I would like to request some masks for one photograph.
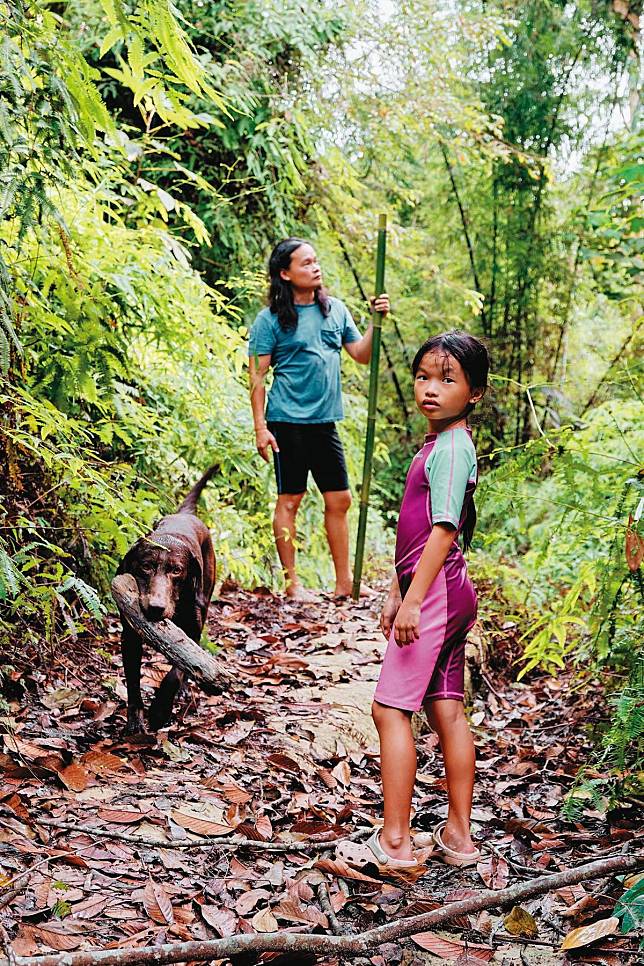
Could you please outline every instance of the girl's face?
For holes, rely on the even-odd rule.
[[[292,252],[288,270],[281,270],[281,278],[290,282],[295,289],[317,289],[322,284],[322,274],[315,251],[311,245],[303,244]]]
[[[482,398],[483,390],[471,388],[467,377],[459,362],[447,352],[427,352],[419,365],[414,381],[415,401],[420,412],[429,420],[432,431],[438,431],[452,424],[460,417],[465,418],[465,411],[469,403],[475,403]]]

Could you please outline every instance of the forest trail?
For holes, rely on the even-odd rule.
[[[1,939],[17,955],[32,956],[48,952],[148,946],[253,932],[329,930],[329,919],[319,892],[322,880],[341,926],[356,932],[423,912],[449,901],[572,867],[607,853],[619,854],[636,835],[636,816],[626,810],[609,825],[604,815],[588,807],[576,823],[562,821],[559,807],[590,747],[585,730],[603,700],[599,687],[540,676],[517,685],[508,674],[517,629],[486,627],[480,631],[494,649],[471,708],[478,760],[474,813],[475,833],[488,849],[477,869],[454,870],[430,858],[413,883],[359,876],[333,864],[333,840],[369,827],[382,817],[376,739],[369,710],[384,644],[370,603],[296,605],[264,592],[249,593],[229,584],[211,608],[208,632],[236,673],[237,685],[226,694],[208,697],[189,684],[179,700],[174,724],[156,737],[123,738],[125,689],[120,664],[117,621],[110,624],[105,640],[78,639],[74,652],[53,654],[50,669],[16,668],[11,718],[6,718],[0,789],[0,851],[4,888],[0,902]],[[516,925],[496,909],[462,917],[445,928],[373,951],[372,964],[438,962],[437,956],[466,963],[630,962],[635,938],[608,936],[568,959],[557,949],[570,928],[609,917],[622,887],[610,879],[577,885],[524,903],[523,936],[509,934]],[[415,826],[428,829],[446,813],[445,788],[435,735],[420,727]],[[142,683],[150,688],[158,682],[168,666],[148,650]],[[235,833],[251,843],[235,847],[228,840]],[[225,835],[204,847],[190,842]]]

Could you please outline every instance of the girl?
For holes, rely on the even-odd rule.
[[[419,847],[433,841],[436,853],[449,865],[472,865],[481,857],[470,836],[470,815],[473,790],[475,757],[473,741],[463,709],[464,651],[465,637],[476,618],[477,599],[457,539],[461,534],[464,550],[470,546],[476,518],[473,496],[477,480],[476,456],[466,418],[486,391],[489,365],[487,350],[479,340],[463,332],[455,331],[430,338],[419,348],[412,365],[416,406],[428,419],[428,433],[408,472],[397,529],[395,570],[389,595],[382,609],[380,628],[389,640],[371,710],[379,734],[384,802],[384,823],[363,846],[347,843],[337,849],[340,857],[359,868],[370,862],[392,869],[408,869],[418,865],[411,852],[410,811],[416,772],[416,752],[411,727],[411,713],[424,707],[432,728],[437,732],[445,762],[449,807],[447,821],[438,824],[432,833],[414,837]]]

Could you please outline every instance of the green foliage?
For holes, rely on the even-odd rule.
[[[644,879],[641,878],[625,892],[617,903],[613,912],[614,915],[620,918],[620,932],[626,933],[644,926]]]
[[[369,557],[374,570],[390,548],[406,465],[426,426],[414,411],[409,362],[417,346],[431,333],[462,326],[488,338],[495,377],[476,429],[482,469],[473,572],[500,591],[482,605],[483,615],[520,622],[525,648],[519,674],[574,666],[606,677],[612,716],[599,730],[598,775],[589,767],[581,791],[604,804],[632,792],[642,767],[641,573],[629,573],[623,552],[625,529],[641,498],[641,322],[635,296],[642,269],[641,134],[617,129],[618,109],[626,111],[634,32],[607,4],[548,2],[397,3],[252,0],[162,0],[81,0],[77,3],[0,2],[0,368],[6,377],[0,390],[0,638],[13,653],[16,637],[46,654],[103,619],[109,580],[126,547],[177,501],[208,464],[219,467],[204,495],[202,513],[212,527],[220,574],[249,585],[278,583],[270,513],[274,493],[271,470],[254,453],[246,385],[246,327],[260,303],[266,253],[277,236],[299,232],[315,241],[330,290],[344,298],[363,327],[372,283],[374,211],[389,214],[388,287],[395,311],[386,322]],[[311,494],[299,512],[302,577],[316,586],[331,579],[320,500]],[[347,419],[342,430],[352,482],[361,478],[366,372],[344,359]]]

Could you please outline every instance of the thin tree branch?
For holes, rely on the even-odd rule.
[[[231,839],[230,835],[195,839],[188,841],[175,841],[161,842],[151,838],[141,837],[121,832],[106,829],[82,828],[77,824],[50,819],[36,818],[35,824],[94,837],[127,842],[131,844],[146,847],[168,849],[212,848],[234,850],[245,848],[251,848],[275,852],[316,852],[334,849],[339,842],[345,840],[346,835],[329,842],[312,842],[272,843],[250,839]]]
[[[605,372],[581,411],[580,416],[583,416],[595,402],[600,389],[607,379],[615,365],[626,350],[638,332],[642,324],[642,317],[640,317],[634,325],[629,335],[622,344],[614,357],[609,364]]]
[[[174,943],[142,948],[71,952],[33,957],[12,956],[12,966],[154,966],[182,962],[219,960],[242,954],[272,952],[311,953],[321,955],[333,954],[343,956],[362,955],[384,943],[401,940],[459,916],[489,908],[498,908],[519,903],[526,899],[607,874],[621,873],[644,866],[644,851],[634,855],[604,859],[497,891],[484,889],[478,895],[440,907],[427,913],[374,928],[353,936],[345,936],[285,933],[241,934],[217,940]],[[0,966],[9,966],[9,960],[0,960]]]
[[[455,199],[459,210],[475,288],[478,293],[483,294],[483,289],[477,272],[472,242],[470,236],[468,219],[463,206],[455,179],[453,169],[447,151],[447,149],[443,141],[439,141],[439,145],[449,177]],[[484,306],[481,309],[481,319],[485,333],[489,335],[486,312]]]

